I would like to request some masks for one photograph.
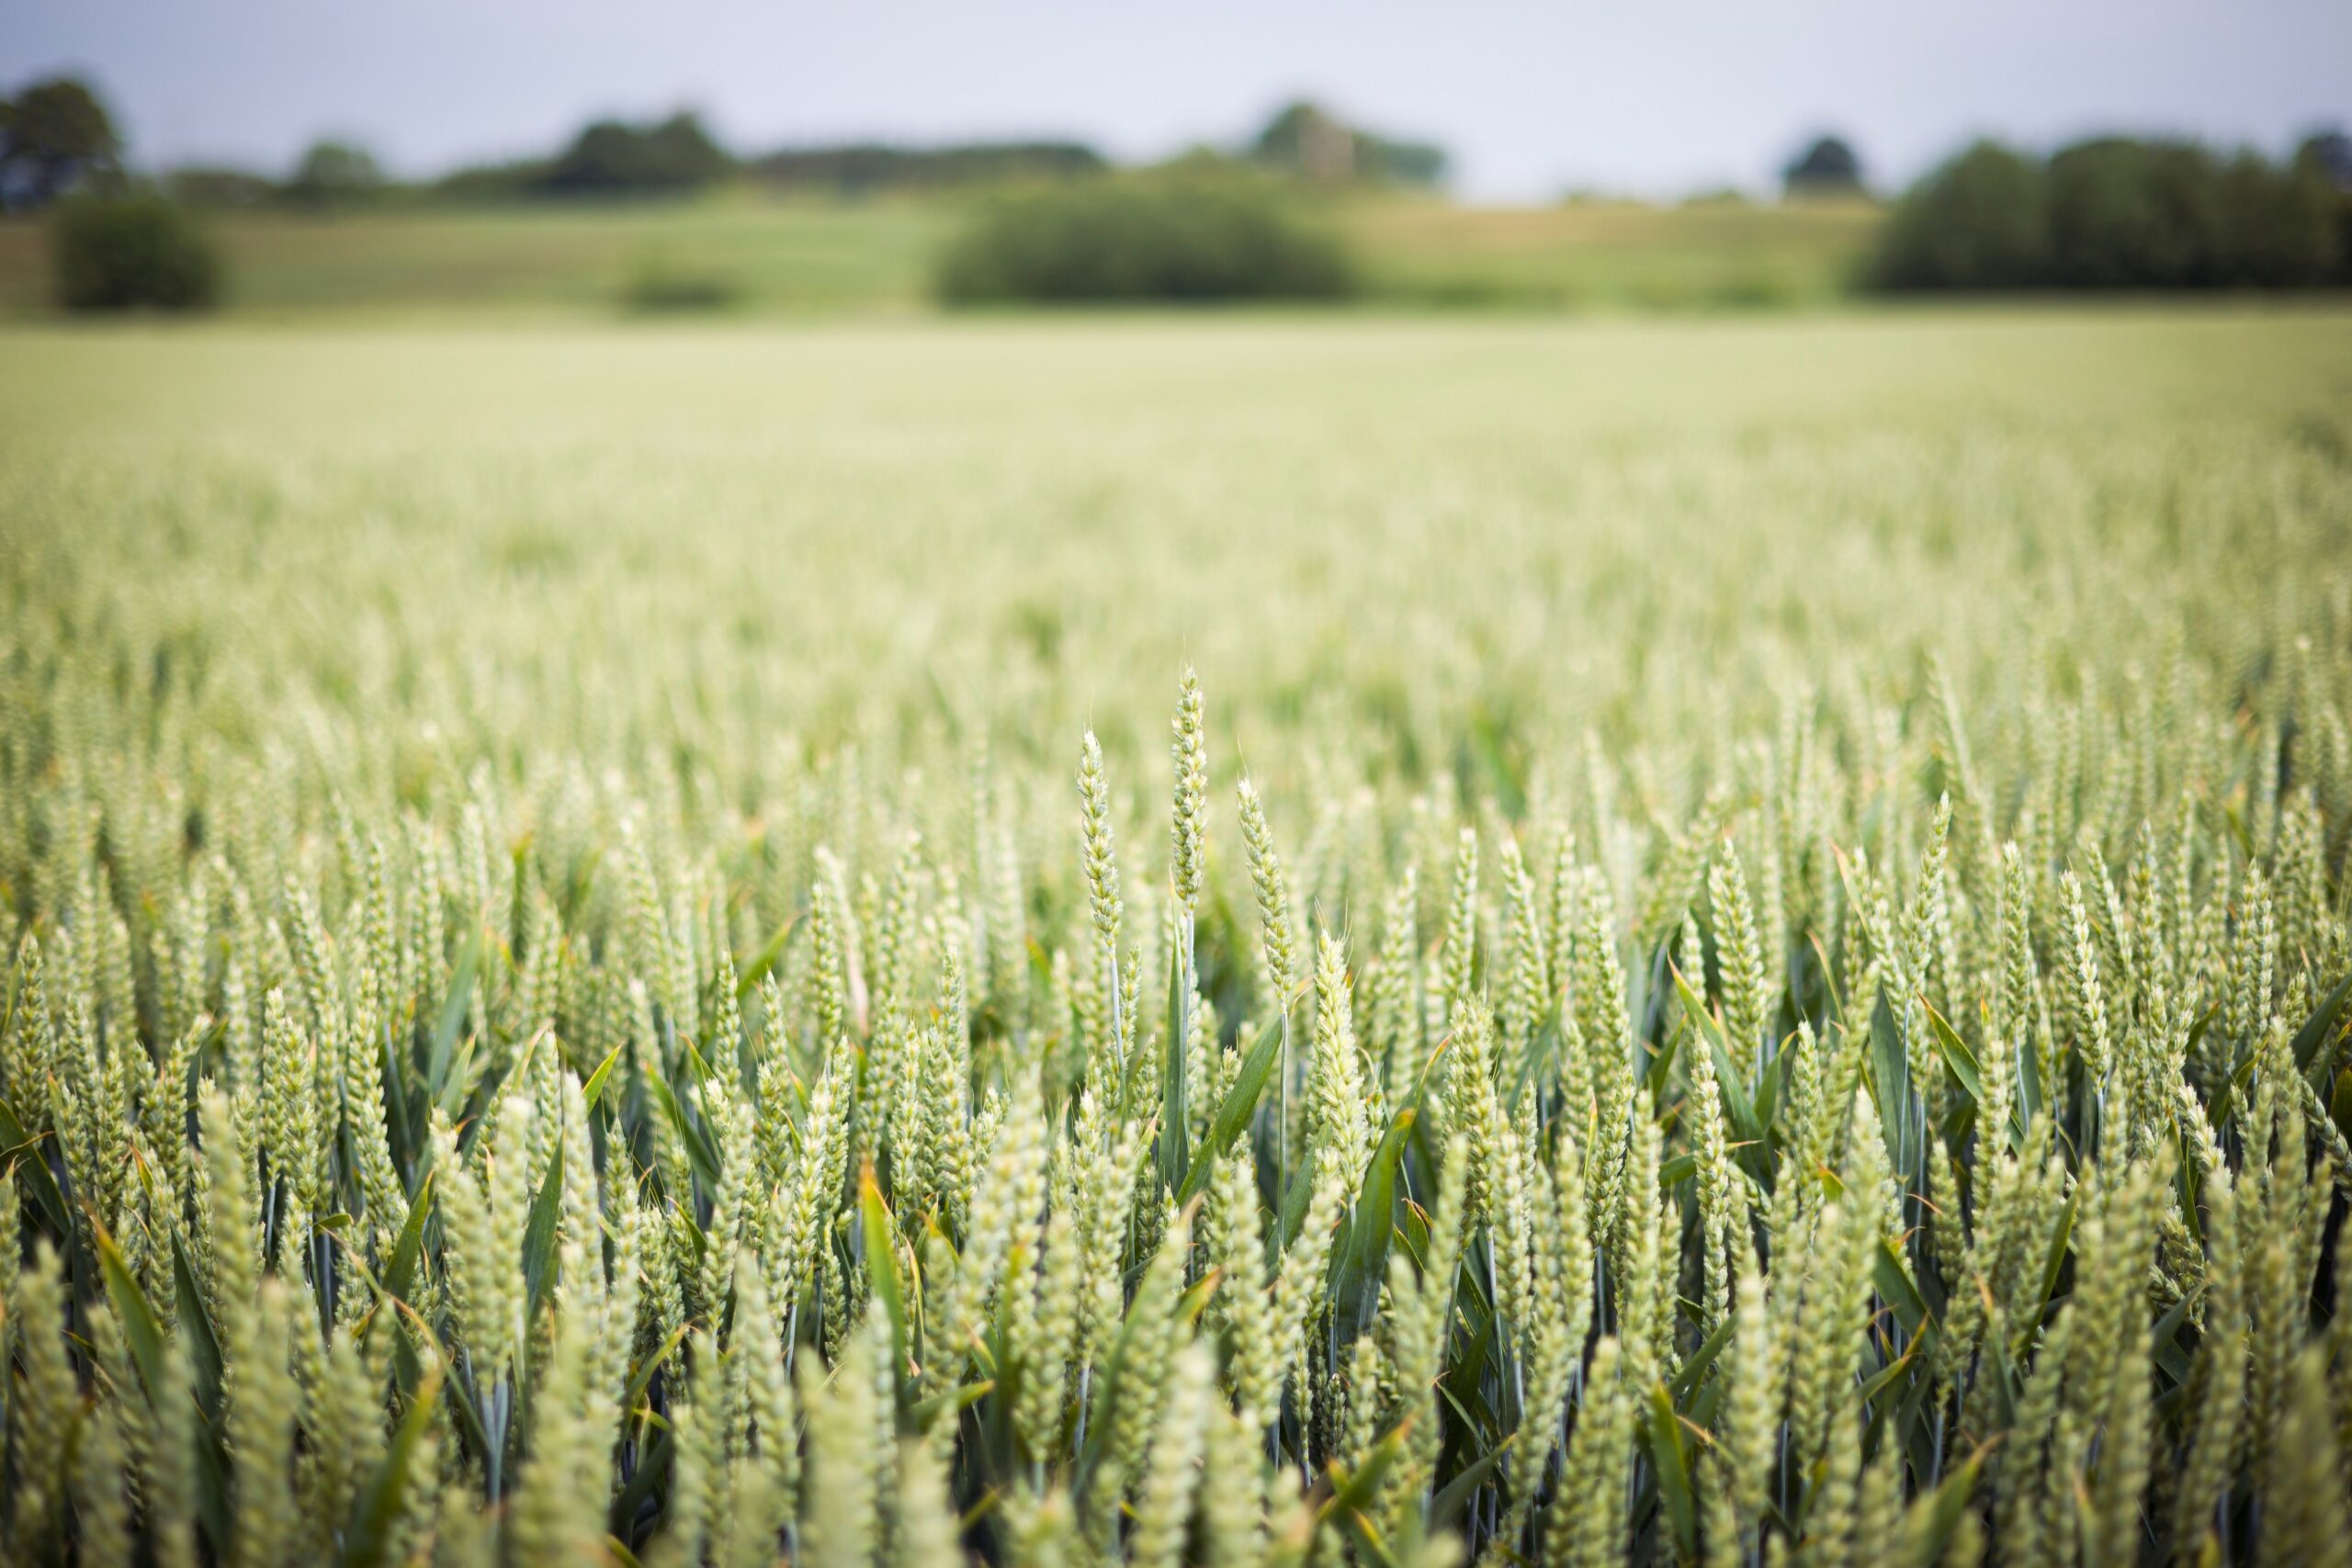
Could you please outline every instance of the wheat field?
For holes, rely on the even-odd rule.
[[[2352,313],[2057,308],[1639,323],[1084,318],[775,331],[127,329],[0,333],[0,1339],[8,1361],[0,1559],[82,1564],[899,1563],[2157,1563],[2352,1562]]]

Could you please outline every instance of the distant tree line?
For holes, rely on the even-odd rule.
[[[690,191],[733,177],[783,188],[853,195],[890,189],[1035,182],[1102,175],[1114,166],[1096,148],[1073,141],[978,141],[922,147],[871,142],[786,148],[742,160],[730,156],[690,113],[652,125],[601,121],[587,127],[555,158],[466,168],[439,183],[442,193],[463,197],[659,194]],[[1259,134],[1230,152],[1204,149],[1204,155],[1326,185],[1431,185],[1442,180],[1448,162],[1443,150],[1425,142],[1395,140],[1348,125],[1320,106],[1302,101],[1283,107]]]
[[[879,142],[780,150],[748,163],[746,172],[763,182],[782,186],[829,188],[852,193],[872,189],[1046,179],[1100,174],[1110,165],[1094,148],[1071,141],[958,143],[933,148],[909,148]]]
[[[1114,166],[1095,147],[1069,140],[975,141],[922,147],[874,142],[787,147],[744,158],[728,150],[693,111],[681,111],[652,121],[598,118],[550,155],[466,166],[422,185],[390,180],[367,147],[344,138],[316,141],[283,175],[229,165],[194,165],[169,170],[152,180],[152,189],[184,206],[205,209],[286,208],[327,212],[391,199],[510,200],[679,196],[735,180],[786,190],[853,195],[905,188],[1033,184],[1108,174]],[[71,193],[124,190],[120,140],[104,106],[85,82],[54,77],[0,101],[0,207],[15,209],[43,207]],[[1446,177],[1448,155],[1433,143],[1392,138],[1348,123],[1321,105],[1301,100],[1281,107],[1258,133],[1228,148],[1197,148],[1178,160],[1188,167],[1227,164],[1325,186],[1433,186]]]
[[[2334,134],[2312,138],[2283,164],[2247,151],[2224,156],[2190,142],[2105,138],[2072,145],[2043,159],[1993,142],[1978,142],[1919,182],[1894,206],[1871,265],[1868,282],[1885,290],[2301,288],[2352,285],[2352,143]]]

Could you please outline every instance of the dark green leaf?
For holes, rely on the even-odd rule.
[[[1663,1045],[1649,1055],[1643,1078],[1649,1104],[1654,1104],[1662,1098],[1673,1063],[1688,1028],[1675,1030],[1667,1038]]]
[[[2033,1309],[2019,1325],[2030,1328],[2040,1325],[2045,1309],[2055,1293],[2061,1274],[2068,1254],[2071,1235],[2084,1189],[2078,1183],[2070,1194],[2055,1223],[2041,1280],[2039,1300],[2033,1303]]]
[[[1686,1017],[1704,1039],[1719,1091],[1720,1100],[1735,1144],[1736,1159],[1760,1181],[1770,1176],[1770,1151],[1766,1144],[1766,1129],[1739,1068],[1726,1051],[1719,1023],[1678,968],[1672,975]],[[1695,1060],[1690,1070],[1698,1071]]]
[[[646,1498],[650,1495],[655,1486],[669,1474],[675,1458],[673,1436],[667,1429],[659,1430],[648,1443],[636,1472],[614,1499],[607,1512],[608,1529],[616,1537],[628,1534]]]
[[[1903,1535],[1906,1548],[1920,1562],[1944,1561],[1945,1549],[1973,1495],[1981,1468],[1981,1457],[1973,1455],[1951,1472],[1934,1493],[1913,1503]]]
[[[1180,1207],[1204,1191],[1213,1168],[1213,1158],[1221,1156],[1249,1125],[1258,1101],[1281,1055],[1283,1034],[1288,1009],[1270,1021],[1244,1060],[1210,1127],[1207,1137],[1193,1157],[1175,1198]]]
[[[1517,1443],[1520,1434],[1514,1433],[1505,1438],[1482,1457],[1461,1470],[1431,1500],[1429,1517],[1432,1529],[1451,1529],[1468,1499],[1508,1456]]]
[[[27,1132],[13,1109],[4,1100],[0,1100],[0,1157],[12,1158],[14,1168],[24,1174],[19,1182],[40,1205],[61,1242],[74,1235],[74,1228],[64,1200],[48,1166],[42,1146],[48,1134],[33,1135]]]
[[[1352,1472],[1333,1466],[1334,1492],[1317,1513],[1317,1528],[1335,1528],[1352,1537],[1361,1553],[1374,1564],[1393,1568],[1394,1559],[1365,1511],[1375,1501],[1382,1482],[1403,1455],[1405,1427],[1401,1426],[1381,1439]]]
[[[1273,1244],[1272,1257],[1277,1258],[1287,1252],[1295,1241],[1302,1227],[1309,1205],[1315,1171],[1310,1164],[1298,1168],[1290,1180],[1274,1234],[1271,1239]]]
[[[1948,1067],[1972,1100],[1981,1104],[1984,1098],[1980,1066],[1965,1042],[1961,1039],[1944,1018],[1923,999],[1918,1004],[1929,1022],[1932,1037]]]
[[[481,959],[482,934],[478,929],[469,939],[458,958],[435,1023],[432,1040],[425,1087],[429,1100],[440,1101],[451,1069],[453,1051],[471,999],[474,976]]]
[[[2177,1336],[2198,1295],[2192,1291],[2175,1303],[2158,1321],[2152,1332],[2152,1344],[2157,1363],[2177,1385],[2188,1383],[2190,1371],[2189,1359],[2177,1343]]]
[[[1670,1387],[1671,1395],[1678,1404],[1687,1401],[1706,1371],[1732,1339],[1736,1326],[1736,1318],[1727,1316],[1679,1369]]]
[[[695,1174],[707,1187],[715,1190],[718,1180],[718,1165],[717,1154],[710,1146],[701,1129],[689,1119],[668,1084],[659,1072],[648,1071],[643,1076],[649,1093],[680,1134]]]
[[[1872,1259],[1873,1282],[1880,1295],[1889,1303],[1906,1339],[1917,1334],[1923,1323],[1932,1325],[1935,1319],[1894,1248],[1882,1240],[1875,1248]]]
[[[1881,1114],[1884,1144],[1892,1168],[1899,1177],[1915,1169],[1904,1127],[1911,1094],[1908,1066],[1899,1030],[1883,988],[1872,1006],[1870,1021],[1871,1036],[1871,1090]]]
[[[1360,1332],[1371,1320],[1385,1271],[1394,1226],[1393,1216],[1398,1168],[1417,1118],[1414,1108],[1408,1106],[1399,1110],[1374,1156],[1358,1193],[1350,1244],[1345,1251],[1336,1299],[1341,1310],[1352,1309],[1354,1329]]]
[[[207,1534],[215,1545],[215,1559],[225,1561],[231,1532],[228,1467],[220,1444],[222,1408],[222,1356],[211,1319],[178,1235],[173,1238],[176,1314],[194,1386],[192,1391],[205,1421],[198,1436],[198,1502]]]
[[[420,1153],[410,1113],[410,1096],[393,1052],[390,1025],[387,1023],[378,1032],[379,1076],[383,1092],[387,1141],[397,1169],[410,1169]]]
[[[982,1381],[944,1392],[915,1403],[910,1409],[910,1420],[919,1433],[927,1428],[933,1420],[944,1412],[964,1410],[994,1388],[993,1381]]]
[[[802,912],[797,911],[786,919],[767,940],[754,957],[739,968],[737,993],[739,1001],[749,998],[783,955],[794,933],[800,925]]]
[[[424,1229],[433,1201],[435,1172],[428,1170],[411,1204],[408,1217],[399,1235],[382,1281],[385,1296],[396,1301],[405,1301],[423,1254]]]
[[[1683,1439],[1681,1425],[1664,1385],[1652,1385],[1643,1436],[1654,1467],[1663,1513],[1673,1529],[1681,1561],[1695,1561],[1697,1554],[1697,1521],[1690,1472],[1690,1454]]]
[[[98,1259],[107,1292],[123,1328],[126,1340],[152,1401],[163,1387],[162,1376],[164,1338],[163,1328],[113,1238],[94,1221],[93,1229]]]
[[[1193,956],[1189,942],[1189,919],[1179,919],[1179,940],[1172,944],[1168,984],[1167,1033],[1162,1064],[1161,1102],[1159,1136],[1159,1166],[1161,1183],[1171,1190],[1181,1187],[1188,1172],[1189,1093],[1186,1043],[1189,1035],[1193,984]]]
[[[585,1082],[582,1092],[585,1108],[593,1112],[605,1089],[612,1070],[626,1046],[626,1042],[616,1045]]]
[[[176,1314],[189,1354],[189,1363],[197,1397],[208,1421],[217,1427],[221,1419],[223,1361],[219,1340],[200,1286],[196,1280],[177,1235],[174,1239]]]
[[[2308,1070],[2320,1047],[2327,1038],[2348,997],[2352,997],[2352,973],[2347,973],[2305,1021],[2293,1038],[2292,1049],[2297,1067]]]
[[[549,1283],[567,1160],[561,1156],[560,1144],[557,1157],[550,1159],[529,1212],[524,1241],[523,1265],[526,1290],[526,1321],[535,1321]]]
[[[643,1401],[654,1372],[683,1341],[690,1325],[682,1324],[658,1347],[640,1360],[633,1371],[622,1404],[625,1415],[636,1411]]]

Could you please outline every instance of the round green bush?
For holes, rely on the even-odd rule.
[[[940,295],[947,303],[1184,301],[1334,299],[1352,292],[1355,279],[1347,254],[1334,236],[1293,214],[1274,192],[1245,185],[1105,180],[1028,192],[992,202],[944,254],[938,281]]]
[[[149,309],[176,310],[207,309],[217,301],[222,272],[218,253],[209,235],[189,213],[161,197],[142,196],[118,199],[80,198],[64,203],[55,213],[51,233],[55,287],[59,304],[71,310]]]

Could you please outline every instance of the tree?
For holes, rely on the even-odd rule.
[[[2219,216],[2217,253],[2211,262],[2216,282],[2231,287],[2274,288],[2314,287],[2328,281],[2338,266],[2340,193],[2298,167],[2277,167],[2251,152],[2240,154],[2217,172],[2214,202]]]
[[[2342,279],[2352,265],[2352,202],[2332,186],[2311,148],[2283,167],[2247,151],[2223,161],[2194,143],[2106,138],[2064,148],[2043,166],[1995,144],[1981,143],[1926,178],[1902,199],[1884,229],[1869,279],[1883,288],[2301,288]]]
[[[1251,145],[1250,157],[1320,183],[1342,184],[1356,178],[1356,133],[1329,111],[1303,99],[1285,106],[1273,116]]]
[[[2042,282],[2047,271],[2047,204],[2041,172],[2035,163],[1996,142],[1980,141],[1920,182],[1901,200],[1888,221],[1871,273],[1877,286],[1895,289],[1950,288],[1979,290],[2030,287]]]
[[[1301,99],[1282,107],[1263,128],[1248,150],[1249,159],[1324,184],[1366,183],[1431,186],[1444,179],[1448,160],[1444,150],[1431,143],[1394,140],[1351,126],[1321,106]]]
[[[540,180],[542,189],[563,194],[613,194],[677,192],[696,188],[720,178],[733,166],[730,157],[711,139],[694,114],[684,112],[648,128],[606,119],[586,127]]]
[[[2294,162],[2297,169],[2331,186],[2338,192],[2352,195],[2352,137],[2339,130],[2329,130],[2311,135],[2298,149]]]
[[[2052,280],[2068,287],[2179,288],[2222,283],[2224,215],[2215,165],[2210,154],[2191,144],[2104,138],[2069,147],[2053,155],[2048,167]]]
[[[1834,134],[1818,137],[1782,170],[1784,194],[1792,197],[1857,195],[1863,191],[1862,170],[1859,157],[1848,141]]]
[[[302,204],[317,207],[343,205],[370,197],[380,189],[384,179],[379,167],[370,152],[356,144],[333,140],[322,140],[312,144],[299,162],[286,187],[288,195]]]
[[[2352,137],[2339,130],[2329,130],[2309,137],[2297,151],[2293,166],[2305,186],[2331,197],[2335,234],[2335,263],[2333,282],[2352,284]]]
[[[68,76],[34,83],[0,108],[0,202],[11,206],[42,206],[71,191],[105,183],[119,174],[120,142],[104,106],[85,83]]]

